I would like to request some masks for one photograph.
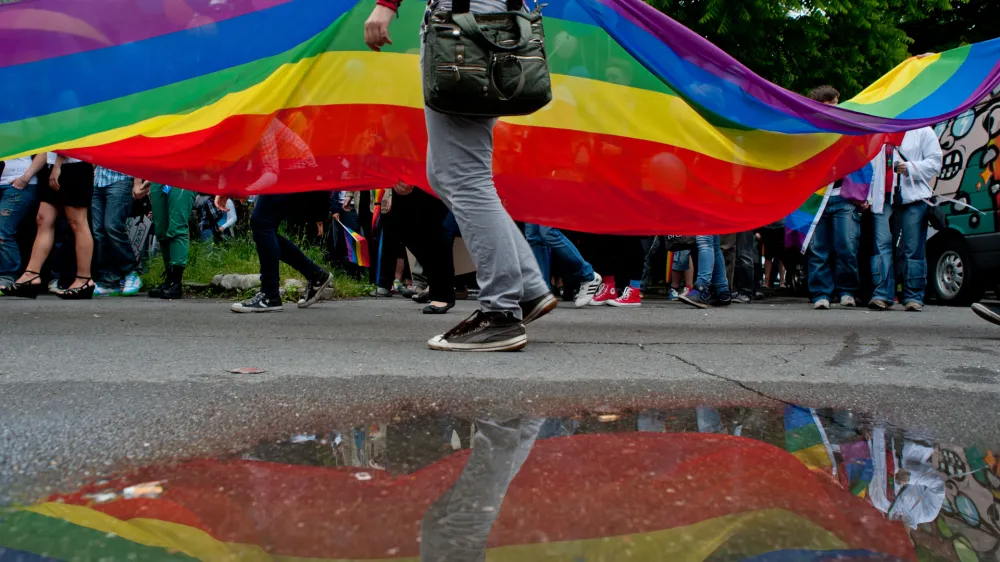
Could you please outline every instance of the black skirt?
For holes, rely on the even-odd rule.
[[[41,201],[59,207],[90,208],[92,199],[94,182],[94,169],[91,164],[83,162],[63,164],[59,180],[60,188],[56,190],[51,188],[48,182],[52,167],[46,167],[44,172],[38,174],[40,198]]]

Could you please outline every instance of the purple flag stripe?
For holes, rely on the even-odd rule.
[[[0,7],[0,30],[6,41],[19,42],[23,48],[0,48],[0,67],[12,66],[112,46],[120,45],[198,27],[202,33],[210,33],[214,23],[237,17],[285,3],[291,0],[106,0],[99,2],[82,0],[47,0],[43,2],[25,2]]]

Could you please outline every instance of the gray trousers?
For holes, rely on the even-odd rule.
[[[477,270],[481,308],[486,311],[510,312],[521,319],[520,302],[532,300],[549,292],[530,247],[526,240],[501,203],[494,184],[492,167],[494,119],[468,118],[442,114],[425,107],[426,126],[428,135],[427,176],[431,187],[453,213]]]
[[[516,418],[508,421],[477,420],[471,454],[462,472],[450,488],[430,506],[421,521],[420,536],[420,562],[485,562],[487,541],[508,489],[532,450],[544,420],[539,418]]]

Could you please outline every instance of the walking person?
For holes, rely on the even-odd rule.
[[[94,185],[91,208],[92,229],[94,242],[94,278],[96,283],[95,296],[136,295],[142,286],[141,278],[135,270],[137,261],[130,242],[127,230],[127,222],[132,209],[134,188],[140,185],[140,181],[126,175],[101,166],[94,166]]]
[[[93,240],[87,214],[91,206],[94,181],[94,167],[88,163],[58,155],[55,160],[50,173],[48,184],[39,186],[41,204],[36,217],[37,231],[27,268],[15,283],[3,288],[3,295],[36,298],[42,288],[41,271],[53,247],[55,236],[55,224],[60,211],[64,214],[74,235],[76,263],[76,277],[66,289],[57,293],[58,298],[69,300],[92,299],[96,286],[91,277],[91,264],[93,253]],[[46,164],[46,155],[36,155],[29,170],[34,174]]]
[[[480,292],[480,310],[447,332],[431,339],[428,344],[432,349],[455,351],[508,351],[522,349],[528,343],[524,324],[535,320],[554,309],[558,304],[544,279],[528,243],[502,205],[494,185],[492,167],[495,118],[464,117],[441,113],[425,106],[425,119],[428,136],[427,175],[431,187],[453,213],[476,266]],[[380,0],[364,25],[365,42],[376,52],[390,42],[389,25],[395,17],[401,0]],[[469,9],[472,14],[506,12],[508,4],[500,0],[473,0]],[[452,6],[448,0],[440,0],[427,9],[446,10]]]
[[[447,231],[444,224],[448,211],[443,202],[431,195],[413,187],[399,183],[394,189],[395,194],[392,206],[397,226],[406,246],[422,266],[428,282],[427,287],[429,302],[423,309],[424,314],[444,314],[454,307],[456,299],[454,257],[453,253],[454,239]]]
[[[283,311],[279,282],[279,272],[280,262],[284,262],[300,272],[307,279],[307,285],[302,299],[298,303],[298,308],[306,308],[317,302],[333,280],[333,275],[308,258],[294,243],[277,232],[280,223],[302,209],[319,209],[325,213],[328,208],[329,192],[310,192],[306,193],[259,195],[249,220],[260,264],[261,286],[257,294],[249,299],[232,305],[231,310],[238,313],[279,312]],[[228,198],[219,195],[214,202],[220,211],[227,208]]]

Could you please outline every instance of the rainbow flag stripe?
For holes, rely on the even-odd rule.
[[[425,6],[405,1],[391,31],[394,43],[382,53],[369,52],[359,33],[373,3],[356,0],[177,0],[169,2],[39,0],[0,6],[0,41],[11,46],[0,55],[0,153],[4,158],[52,149],[143,178],[209,193],[244,194],[272,161],[281,167],[268,192],[385,188],[401,181],[427,189],[418,28]],[[776,221],[796,209],[816,189],[863,167],[892,133],[937,122],[965,110],[1000,83],[1000,39],[905,62],[843,107],[827,107],[770,84],[700,37],[638,0],[551,0],[544,13],[555,100],[532,116],[503,119],[496,128],[494,171],[500,195],[514,218],[556,227],[613,233],[711,233],[743,230]]]

